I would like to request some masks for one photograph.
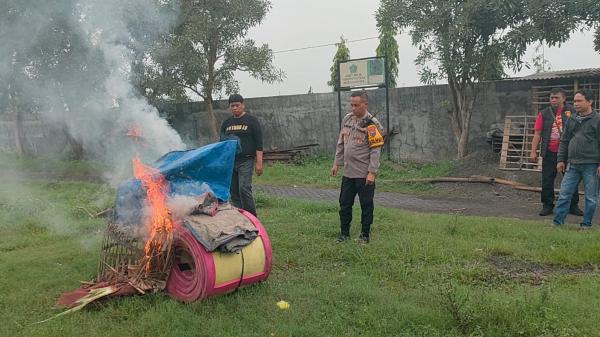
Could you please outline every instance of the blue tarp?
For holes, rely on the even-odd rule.
[[[194,150],[169,152],[150,166],[157,168],[169,183],[171,195],[184,195],[197,196],[210,190],[220,200],[225,201],[229,199],[229,193],[235,157],[239,142],[235,140],[227,140],[202,147]],[[139,180],[131,179],[121,184],[118,189],[114,217],[116,222],[124,224],[138,224],[146,195]]]
[[[158,168],[161,173],[171,185],[171,194],[188,195],[199,195],[206,191],[202,186],[203,183],[208,185],[216,197],[221,200],[225,201],[229,199],[229,193],[237,145],[237,141],[228,140],[227,141],[211,144],[194,150],[169,152],[155,162],[152,166]]]

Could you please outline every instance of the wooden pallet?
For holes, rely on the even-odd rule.
[[[278,161],[283,162],[292,163],[296,161],[296,156],[309,149],[309,148],[318,146],[319,144],[316,143],[312,144],[301,145],[287,149],[276,149],[265,151],[263,153],[263,160],[267,162],[273,162]]]
[[[531,150],[534,133],[534,128],[536,116],[506,116],[504,126],[502,145],[500,160],[500,169],[505,170],[541,171],[542,158],[538,156],[538,162],[532,162],[529,158]]]

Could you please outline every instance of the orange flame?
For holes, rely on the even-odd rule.
[[[140,127],[136,125],[132,125],[127,131],[126,135],[129,137],[134,138],[141,138],[142,135]]]
[[[152,259],[166,250],[171,249],[168,245],[172,238],[173,223],[170,212],[167,207],[167,196],[169,191],[169,187],[165,178],[157,169],[143,164],[136,154],[133,159],[133,164],[134,176],[140,180],[147,194],[147,202],[150,209],[150,216],[149,220],[150,234],[145,246],[145,251],[147,259],[146,270],[148,271],[152,268],[151,263]]]
[[[137,145],[140,145],[144,147],[147,147],[148,145],[142,134],[141,128],[137,125],[133,124],[128,129],[126,133],[126,136],[134,140]]]

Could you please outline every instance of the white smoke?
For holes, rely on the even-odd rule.
[[[179,135],[167,124],[166,120],[160,118],[156,109],[148,104],[145,99],[135,92],[130,80],[132,51],[124,44],[134,40],[130,35],[130,31],[127,26],[127,20],[131,20],[130,13],[141,19],[153,18],[158,25],[153,33],[166,29],[174,18],[170,17],[162,17],[158,10],[156,1],[150,0],[138,0],[125,2],[116,0],[87,0],[81,2],[78,22],[82,30],[89,39],[91,44],[101,50],[109,72],[104,85],[104,94],[100,99],[100,106],[91,109],[101,113],[97,116],[102,121],[114,121],[114,131],[117,137],[131,127],[138,127],[141,132],[141,140],[129,140],[125,142],[136,142],[134,151],[149,152],[153,155],[160,154],[173,150],[181,150],[185,147]],[[131,151],[126,151],[120,159],[115,164],[130,167]],[[85,138],[90,130],[79,130],[76,125],[72,131],[80,137]],[[117,174],[116,181],[121,178]]]
[[[83,69],[66,65],[63,73],[57,73],[55,81],[46,77],[44,81],[37,80],[35,71],[38,60],[24,61],[14,84],[44,98],[35,103],[42,119],[50,124],[61,126],[54,138],[50,135],[46,141],[59,140],[60,132],[65,132],[80,145],[84,153],[112,168],[108,178],[114,183],[131,174],[131,158],[134,152],[139,152],[146,163],[169,151],[185,149],[185,145],[178,134],[140,94],[132,84],[132,62],[135,56],[134,47],[144,48],[143,43],[147,43],[173,25],[177,17],[177,6],[160,0],[69,0],[65,1],[52,0],[34,4],[31,0],[15,6],[28,7],[25,15],[15,22],[0,24],[2,31],[0,38],[0,77],[10,75],[12,59],[19,56],[6,46],[18,44],[17,50],[29,51],[43,40],[48,29],[60,21],[69,27],[75,37],[70,43],[80,43],[75,51],[88,60]],[[128,138],[127,133],[133,126],[141,130],[141,138]],[[20,100],[28,99],[28,95],[21,95]],[[139,36],[133,36],[131,32],[139,32]]]
[[[63,134],[68,133],[81,147],[87,158],[101,163],[108,168],[107,177],[113,186],[131,175],[131,159],[134,152],[139,152],[145,162],[150,162],[170,150],[183,150],[185,146],[180,137],[133,86],[131,64],[136,55],[134,49],[140,50],[159,33],[167,31],[175,22],[178,13],[176,4],[169,8],[160,0],[44,0],[9,0],[0,2],[0,114],[6,120],[4,113],[9,105],[17,103],[24,114],[37,115],[43,122],[44,145],[55,152],[37,154],[59,158],[66,153],[62,148],[66,143]],[[3,222],[2,226],[21,226],[20,217],[54,234],[69,235],[77,233],[81,217],[87,217],[87,211],[77,209],[78,203],[69,203],[64,207],[51,195],[42,194],[35,183],[27,183],[27,167],[3,173],[3,180],[7,181],[0,190],[0,209],[7,208],[13,219],[0,218]],[[70,33],[62,34],[71,48],[55,59],[41,51],[54,48],[52,37],[61,36],[61,28]],[[106,207],[112,192],[101,191],[97,201],[91,205],[92,214]],[[133,126],[141,130],[141,139],[128,137],[127,133]],[[16,100],[8,105],[8,95],[13,91],[18,92]],[[95,241],[88,238],[81,243],[91,247]],[[131,35],[137,31],[144,39]],[[35,106],[32,114],[25,108]],[[12,136],[0,134],[7,140]]]

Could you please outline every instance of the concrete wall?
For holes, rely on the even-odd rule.
[[[21,123],[23,131],[22,138],[22,145],[29,154],[40,155],[46,153],[55,153],[63,151],[67,143],[67,139],[63,130],[54,125],[42,122],[37,115],[27,115]],[[0,152],[14,152],[16,147],[15,136],[15,123],[14,119],[7,119],[0,119]]]
[[[456,153],[456,143],[446,108],[450,101],[447,85],[409,87],[392,89],[389,93],[390,111],[390,129],[399,132],[391,137],[390,146],[392,159],[399,160],[432,161],[454,158]],[[338,98],[336,93],[321,93],[246,99],[247,112],[256,115],[263,125],[265,149],[284,149],[300,145],[319,143],[314,152],[333,154],[339,129],[338,112]],[[524,115],[531,112],[531,81],[506,81],[482,83],[472,120],[469,146],[470,150],[488,147],[484,136],[493,123],[502,123],[506,115]],[[202,101],[182,104],[167,104],[159,107],[160,112],[180,134],[189,147],[196,147],[210,143],[210,133],[205,105]],[[64,144],[64,133],[36,119],[24,122],[25,145],[35,153],[42,152],[55,153],[55,149],[48,148],[47,144]],[[370,111],[386,126],[385,101],[385,89],[369,90]],[[0,151],[9,151],[14,148],[13,121],[0,120]],[[215,107],[219,124],[230,115],[226,101],[217,101]],[[342,94],[342,114],[350,112],[348,91]]]
[[[446,107],[451,102],[447,85],[409,87],[392,89],[389,93],[390,111],[390,129],[399,132],[390,138],[391,157],[396,160],[432,161],[453,158],[456,153],[456,142]],[[333,154],[339,128],[338,115],[338,101],[336,93],[321,93],[257,98],[250,98],[246,100],[247,111],[257,117],[263,125],[265,149],[282,149],[305,144],[316,143],[320,144],[316,152]],[[485,135],[493,123],[502,123],[506,115],[527,115],[531,108],[531,83],[526,81],[498,81],[481,84],[478,98],[474,108],[469,145],[471,151],[489,146],[485,141]],[[204,145],[210,142],[206,109],[202,102],[161,106],[161,110],[190,146]],[[385,99],[385,89],[369,90],[369,107],[386,128]],[[225,101],[218,101],[215,108],[219,124],[230,115]],[[342,110],[344,114],[350,111],[348,92],[342,94]]]

